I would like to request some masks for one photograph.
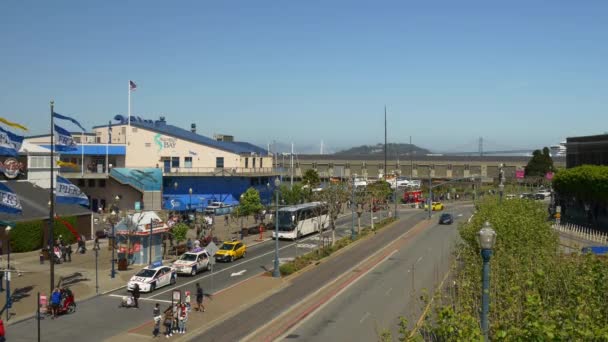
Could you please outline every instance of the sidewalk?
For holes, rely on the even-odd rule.
[[[115,279],[111,279],[111,250],[108,250],[108,239],[101,239],[98,255],[98,293],[96,290],[95,254],[92,249],[94,241],[87,241],[87,250],[85,254],[72,253],[72,262],[67,262],[60,264],[55,264],[55,285],[59,282],[60,277],[64,277],[63,285],[69,286],[74,293],[77,303],[95,296],[97,293],[102,294],[113,291],[125,286],[134,273],[140,270],[145,265],[129,265],[127,271],[116,271]],[[41,265],[39,261],[39,251],[23,253],[11,253],[11,267],[21,272],[21,276],[16,272],[12,272],[11,279],[11,293],[13,297],[12,307],[9,311],[11,316],[9,320],[5,321],[5,325],[10,325],[34,315],[37,309],[37,301],[36,296],[37,292],[49,297],[50,281],[50,265],[48,259]],[[264,232],[263,241],[259,241],[260,234],[247,236],[243,240],[249,247],[267,241],[272,233]],[[6,300],[6,290],[0,294],[0,307],[4,307]],[[7,260],[5,255],[0,263],[0,267],[5,268]],[[176,256],[166,256],[165,264],[174,260]],[[3,288],[7,280],[3,279]],[[74,245],[72,250],[77,250]]]
[[[262,274],[243,281],[223,290],[218,291],[209,298],[205,298],[204,304],[206,309],[204,313],[196,311],[191,311],[188,318],[187,327],[187,333],[183,335],[179,334],[173,334],[171,341],[182,341],[189,340],[216,323],[236,314],[268,297],[289,285],[289,282],[280,278],[275,278]],[[150,321],[132,329],[127,332],[117,335],[111,338],[112,342],[128,341],[150,340],[152,336],[153,324],[152,318]],[[161,333],[164,332],[164,328],[161,324]],[[163,305],[162,310],[166,309],[167,305]],[[194,298],[192,303],[195,304]]]

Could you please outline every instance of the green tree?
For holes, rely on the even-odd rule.
[[[549,149],[545,146],[542,151],[540,150],[535,150],[532,157],[527,164],[525,168],[525,173],[526,177],[543,177],[547,174],[545,173],[554,171],[554,167],[552,158],[551,158]]]
[[[239,204],[232,213],[233,217],[241,219],[241,229],[243,229],[243,219],[247,216],[260,212],[264,207],[261,202],[260,195],[256,189],[251,187],[246,192],[242,194],[239,200]]]
[[[304,174],[302,178],[302,183],[307,186],[311,189],[317,188],[319,186],[320,182],[320,178],[316,170],[312,169],[308,169]]]
[[[285,184],[281,184],[280,189],[280,196],[284,203],[288,205],[293,205],[308,202],[310,201],[312,192],[309,187],[305,188],[301,184],[297,183],[292,186]]]
[[[314,200],[326,203],[328,211],[329,222],[332,233],[332,246],[335,242],[335,223],[344,203],[351,197],[347,187],[345,183],[330,184],[322,190],[314,193]]]
[[[186,240],[187,234],[189,228],[187,224],[183,223],[176,223],[172,228],[172,233],[174,237],[174,238],[178,244],[181,242]]]

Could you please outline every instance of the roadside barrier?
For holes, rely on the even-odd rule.
[[[608,234],[591,228],[569,223],[561,224],[554,223],[551,227],[555,230],[566,235],[602,244],[608,244]]]

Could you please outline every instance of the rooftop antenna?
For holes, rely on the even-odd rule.
[[[385,137],[384,146],[384,169],[383,176],[384,180],[386,180],[387,166],[387,113],[386,106],[385,104],[384,111],[384,139]]]

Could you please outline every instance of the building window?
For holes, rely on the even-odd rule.
[[[174,168],[179,168],[180,166],[180,158],[178,157],[171,157],[171,167]]]
[[[106,180],[104,179],[100,179],[98,182],[98,186],[102,188],[104,188],[106,185]]]
[[[256,168],[256,159],[254,156],[252,159],[252,167],[255,168]]]
[[[260,158],[260,168],[263,168],[263,158]]]
[[[147,148],[151,147],[151,143],[145,143],[145,147]]]
[[[464,166],[464,170],[467,171],[469,171],[469,164],[465,164]]]
[[[451,172],[452,168],[452,164],[448,164],[447,166],[447,170],[450,170]]]
[[[184,160],[184,164],[185,168],[192,168],[192,157],[185,157]]]
[[[95,187],[95,179],[89,179],[88,182],[88,187]]]
[[[245,168],[248,168],[249,166],[249,159],[247,156],[245,159]]]
[[[216,157],[216,168],[224,168],[224,158],[222,157]]]
[[[85,180],[83,179],[78,179],[78,183],[77,183],[79,187],[84,187],[85,185]]]

